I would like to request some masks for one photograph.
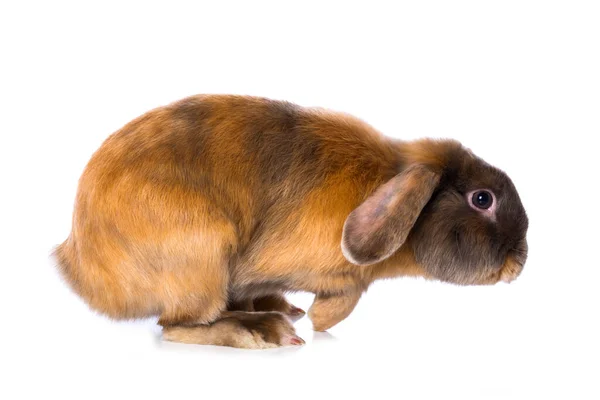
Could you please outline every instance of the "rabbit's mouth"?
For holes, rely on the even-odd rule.
[[[528,247],[526,239],[521,239],[518,243],[516,247],[509,251],[502,265],[491,274],[488,278],[484,280],[484,284],[494,284],[500,282],[510,283],[516,279],[521,274],[528,255]]]
[[[508,254],[504,263],[500,270],[499,279],[504,282],[509,283],[516,279],[522,271],[528,254],[528,247],[526,239],[522,239],[514,249]]]
[[[521,273],[524,266],[525,258],[517,252],[510,252],[507,256],[505,261],[500,268],[496,270],[492,273],[474,284],[487,285],[493,285],[500,282],[510,283],[516,279]]]
[[[504,282],[509,283],[515,280],[519,276],[523,269],[523,264],[518,258],[511,254],[509,254],[504,264],[500,270],[499,276],[499,280]]]

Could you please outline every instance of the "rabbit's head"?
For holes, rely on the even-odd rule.
[[[402,145],[400,152],[405,163],[400,173],[378,188],[348,216],[343,229],[342,251],[349,261],[359,265],[376,263],[389,257],[403,245],[412,248],[416,262],[430,275],[440,280],[460,284],[482,284],[513,280],[520,274],[527,257],[526,233],[528,226],[528,218],[513,183],[505,173],[487,163],[455,141],[428,139]]]

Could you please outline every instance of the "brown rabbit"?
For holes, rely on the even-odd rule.
[[[316,331],[326,330],[349,316],[363,292],[376,279],[402,275],[420,276],[460,284],[489,284],[516,279],[527,257],[527,217],[513,183],[502,171],[490,166],[456,141],[426,139],[408,143],[384,137],[369,125],[348,115],[300,107],[290,103],[243,96],[207,95],[188,98],[140,116],[107,139],[91,159],[80,179],[70,237],[54,253],[65,278],[92,308],[114,318],[139,318],[158,315],[166,340],[250,348],[261,348],[304,343],[295,333],[290,318],[304,313],[284,300],[284,291],[307,291],[317,294],[309,313]]]

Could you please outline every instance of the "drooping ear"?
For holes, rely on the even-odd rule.
[[[341,244],[343,253],[347,260],[358,265],[369,265],[386,259],[402,246],[423,208],[431,197],[440,180],[440,176],[423,165],[417,164],[409,167],[381,186],[359,206],[349,214],[344,224]]]

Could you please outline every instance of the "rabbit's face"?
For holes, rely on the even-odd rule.
[[[491,166],[467,150],[463,150],[463,154],[458,157],[453,157],[456,161],[447,166],[437,189],[423,209],[410,234],[410,240],[417,262],[422,265],[429,274],[440,280],[460,284],[484,284],[495,283],[501,280],[509,282],[519,276],[527,257],[526,233],[528,226],[528,218],[513,183],[505,173]]]

